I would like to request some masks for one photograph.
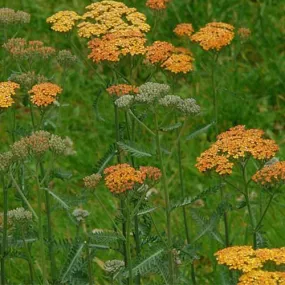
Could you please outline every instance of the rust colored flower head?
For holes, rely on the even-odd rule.
[[[51,29],[58,32],[62,32],[64,33],[70,31],[75,25],[76,21],[80,19],[81,18],[76,12],[72,11],[60,11],[48,18],[47,18],[46,22],[51,24]]]
[[[159,64],[163,68],[173,73],[186,73],[194,69],[192,64],[194,60],[190,51],[184,48],[174,47],[171,43],[159,41],[157,41],[147,48],[146,58],[150,63],[155,64]]]
[[[3,46],[15,59],[23,60],[27,60],[29,61],[37,59],[47,59],[54,55],[55,53],[55,49],[51,47],[46,46],[45,47],[43,42],[41,41],[26,41],[25,39],[21,38],[12,38],[7,41]]]
[[[258,129],[252,129],[246,130],[244,126],[239,125],[217,136],[217,141],[197,159],[197,163],[196,166],[200,172],[205,172],[209,170],[215,170],[219,175],[231,174],[234,162],[251,157],[258,160],[268,160],[272,158],[279,149],[276,143],[272,140],[263,138],[264,132]]]
[[[161,10],[166,9],[166,6],[169,1],[170,3],[170,0],[147,0],[146,5],[148,7],[151,9],[156,10]]]
[[[144,33],[148,32],[150,30],[150,26],[146,22],[146,18],[144,14],[140,13],[134,8],[129,8],[123,3],[115,1],[100,1],[92,4],[86,7],[87,11],[86,13],[82,15],[83,22],[77,25],[78,29],[78,33],[80,37],[90,38],[91,36],[99,37],[103,35],[120,31],[128,30],[132,30]]]
[[[237,34],[238,32],[238,34],[242,40],[246,40],[250,37],[251,33],[251,30],[247,28],[239,28]]]
[[[43,131],[36,131],[38,132],[34,132],[31,136],[24,138],[26,143],[33,154],[37,155],[38,156],[42,155],[47,151],[49,150],[50,146],[49,142],[51,135],[49,132]]]
[[[213,23],[208,23],[205,27],[201,28],[198,32],[191,36],[191,40],[195,42],[198,42],[203,49],[207,51],[211,49],[214,49],[218,51],[223,47],[229,45],[233,39],[234,37],[234,31],[233,33],[234,27],[231,25],[226,23],[218,22],[211,22]]]
[[[14,96],[16,94],[16,90],[20,88],[20,85],[14,82],[10,81],[6,82],[0,82],[0,109],[3,108],[7,108],[11,106],[14,102],[13,98],[11,97]]]
[[[31,102],[36,105],[40,107],[44,107],[49,105],[53,103],[56,99],[56,96],[62,92],[62,88],[55,84],[46,82],[48,83],[41,83],[33,86],[31,90],[27,93],[31,94]]]
[[[230,247],[222,249],[215,253],[216,258],[219,264],[227,265],[230,269],[235,270],[239,270],[243,272],[249,272],[256,269],[262,268],[263,264],[261,260],[257,257],[255,256],[255,252],[253,248],[250,246],[232,246],[234,247]]]
[[[128,190],[132,190],[135,186],[137,184],[143,184],[143,180],[142,173],[134,168],[127,164],[120,164],[106,168],[104,172],[105,176],[105,184],[109,190],[113,193],[118,194],[125,192]]]
[[[182,24],[178,24],[173,31],[177,36],[181,37],[185,36],[191,38],[189,37],[193,34],[194,30],[193,27],[191,23],[180,23]]]
[[[88,43],[89,48],[91,49],[91,53],[88,57],[92,59],[94,62],[98,63],[102,61],[107,61],[116,62],[120,60],[120,56],[126,56],[128,53],[132,56],[146,53],[145,52],[145,47],[146,39],[144,34],[138,31],[130,30],[123,30],[125,31],[120,31],[104,35],[101,39],[97,38],[92,40]]]
[[[273,262],[277,265],[285,264],[285,247],[281,247],[283,248],[274,248],[270,249],[266,248],[258,249],[255,251],[255,255],[264,263],[268,262],[269,261]]]
[[[254,270],[249,272],[242,275],[239,279],[239,281],[237,285],[265,285],[263,284],[272,285],[284,285],[285,283],[285,272],[277,272],[279,271],[273,272],[258,270]]]
[[[161,173],[160,169],[155,167],[149,166],[141,166],[139,169],[139,170],[142,174],[143,180],[150,179],[148,180],[158,181],[161,177],[162,174]]]
[[[85,187],[89,189],[95,189],[97,185],[98,185],[102,178],[103,177],[99,174],[93,174],[89,176],[88,176],[83,179]]]
[[[129,94],[137,94],[139,91],[138,87],[132,85],[124,84],[119,84],[117,85],[113,85],[107,88],[106,90],[110,95],[114,95],[118,97]]]
[[[276,162],[272,164],[264,166],[263,168],[253,175],[252,179],[257,183],[266,186],[272,186],[281,183],[285,183],[285,161],[279,161],[281,162]]]

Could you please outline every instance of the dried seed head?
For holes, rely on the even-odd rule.
[[[13,156],[12,152],[8,151],[9,152],[1,153],[0,156],[0,173],[3,172],[7,171],[7,170],[12,163],[13,161]]]
[[[29,154],[29,146],[27,142],[26,138],[23,138],[13,144],[11,147],[11,151],[15,160],[23,160],[27,158]]]
[[[21,85],[21,87],[22,87],[28,90],[32,88],[32,86],[36,85],[37,84],[47,82],[48,80],[45,76],[41,75],[35,73],[35,71],[30,71],[26,73],[21,73],[19,74],[15,73],[10,76],[9,80],[13,81]]]
[[[64,68],[68,68],[74,65],[78,62],[78,58],[74,55],[68,50],[62,50],[58,52],[58,54],[56,58],[59,64]]]
[[[61,137],[52,134],[49,141],[49,144],[51,151],[58,155],[64,154],[65,153],[66,145],[64,139],[61,138]]]
[[[45,152],[49,150],[49,140],[51,135],[49,132],[43,131],[39,131],[35,132],[30,136],[26,138],[26,141],[29,147],[33,154],[34,154],[37,156],[43,155]]]
[[[72,212],[72,214],[76,219],[79,222],[84,221],[82,220],[86,220],[84,219],[90,215],[90,214],[87,210],[83,210],[83,209],[78,208],[76,209]]]
[[[89,189],[95,189],[97,185],[98,185],[102,178],[103,177],[99,174],[93,174],[89,176],[88,176],[83,179],[85,187]]]

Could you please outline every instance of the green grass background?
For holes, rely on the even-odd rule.
[[[156,15],[145,7],[145,1],[125,0],[125,4],[135,7],[147,15],[148,22],[152,27],[157,20],[157,30],[148,34],[149,43],[155,40],[165,40],[177,45],[191,48],[195,58],[195,70],[189,74],[175,78],[175,93],[184,97],[194,97],[202,108],[202,114],[191,120],[183,138],[200,127],[212,122],[212,106],[210,69],[210,56],[197,45],[178,38],[172,32],[177,23],[191,22],[196,30],[212,21],[221,21],[229,23],[237,27],[248,27],[252,32],[250,39],[241,46],[237,37],[231,45],[222,51],[217,68],[220,132],[234,125],[243,124],[250,128],[259,128],[264,130],[267,136],[277,141],[280,147],[279,157],[284,160],[285,152],[284,121],[285,117],[284,66],[284,12],[285,4],[279,1],[218,0],[220,1],[172,0],[166,11]],[[94,110],[94,99],[107,86],[97,75],[98,71],[107,83],[112,83],[112,70],[109,66],[96,65],[83,59],[89,54],[84,40],[79,41],[75,33],[68,35],[52,32],[46,21],[47,17],[61,10],[72,10],[82,13],[89,1],[61,1],[24,0],[2,1],[0,6],[23,10],[31,14],[31,23],[20,30],[16,35],[31,40],[41,40],[57,49],[70,49],[76,53],[80,59],[76,67],[68,71],[66,78],[62,77],[60,68],[52,63],[41,68],[41,72],[60,85],[65,81],[59,124],[54,128],[51,124],[46,126],[49,130],[63,136],[68,136],[73,140],[77,152],[76,156],[64,159],[58,167],[63,171],[73,173],[72,179],[65,182],[57,181],[54,190],[73,207],[80,205],[83,194],[81,178],[91,174],[96,163],[103,155],[114,140],[113,109],[110,98],[104,92],[100,98],[98,109],[103,119],[99,119]],[[208,133],[200,135],[193,140],[183,142],[183,162],[187,194],[190,196],[215,183],[215,179],[198,173],[194,166],[196,157],[209,146],[214,139],[214,130],[210,129]],[[279,247],[284,245],[285,233],[284,226],[285,200],[281,195],[271,208],[265,222],[266,236],[269,241],[269,246]],[[202,239],[201,258],[197,265],[197,272],[200,284],[219,284],[219,273],[213,266],[213,253],[220,247],[217,243],[206,237]],[[83,206],[91,212],[88,224],[90,228],[107,228],[111,226],[100,205],[92,198]],[[56,237],[71,237],[74,233],[74,228],[65,212],[55,207],[53,215]],[[231,235],[234,244],[243,244],[248,242],[239,231],[244,229],[245,213],[235,211],[229,222],[234,226]],[[149,73],[142,64],[136,71],[130,71],[127,60],[118,64],[121,72],[129,76],[138,84],[142,84]],[[168,173],[172,200],[179,197],[178,171],[174,157],[168,167]],[[19,260],[10,260],[11,281],[15,284],[24,284],[26,276],[25,265],[19,266]],[[10,142],[8,132],[9,111],[0,117],[0,150],[6,150]],[[1,81],[6,81],[10,74],[17,70],[16,66],[1,49]],[[97,190],[108,209],[115,214],[117,201],[103,188]],[[206,216],[213,212],[219,200],[217,195],[209,197],[201,210]],[[182,231],[181,213],[177,211],[173,217],[174,232],[178,236]],[[158,71],[152,80],[171,84],[173,80],[172,76]],[[153,143],[142,130],[138,128],[138,141],[150,149]],[[18,111],[18,124],[28,129],[28,116]],[[156,165],[156,159],[137,160],[138,164]],[[163,231],[164,225],[163,213],[158,211],[156,218],[160,221],[158,225]],[[175,133],[163,136],[166,146],[170,147],[171,137],[175,139]],[[113,257],[111,252],[98,253],[100,259],[107,260]],[[163,199],[160,194],[153,198],[154,203],[161,204]],[[100,268],[96,267],[96,273],[99,277],[98,284],[103,284]],[[237,196],[232,190],[227,191],[234,204]],[[192,222],[189,214],[192,235],[198,229]],[[11,30],[8,35],[13,36],[15,31]],[[17,200],[10,204],[17,207]],[[151,124],[151,119],[147,117],[146,122]],[[58,254],[58,261],[63,258]],[[51,122],[57,118],[51,117]]]

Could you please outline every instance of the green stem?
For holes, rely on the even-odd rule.
[[[1,284],[4,285],[6,284],[5,271],[5,262],[7,246],[7,237],[8,217],[8,190],[5,184],[5,179],[3,174],[2,178],[3,192],[3,204],[4,208],[3,217],[3,232],[1,250]]]
[[[226,247],[229,247],[230,245],[230,238],[229,229],[228,216],[226,210],[223,214],[224,225],[225,235],[225,243]],[[221,201],[224,201],[226,199],[224,191],[224,187],[222,185],[220,193],[221,195]]]
[[[92,262],[89,245],[89,237],[86,245],[87,260],[88,262],[88,273],[89,285],[94,285],[93,270],[92,266]]]
[[[156,111],[154,111],[154,116],[156,132],[156,148],[162,174],[162,184],[164,193],[165,207],[166,216],[167,228],[167,239],[168,263],[168,267],[170,279],[170,284],[174,284],[174,270],[172,254],[172,241],[171,220],[171,214],[170,207],[169,194],[167,180],[165,168],[162,155],[161,144],[159,134],[159,128],[157,116]]]
[[[243,165],[241,166],[242,170],[242,174],[244,185],[244,196],[246,201],[247,207],[249,213],[250,223],[252,228],[253,234],[253,246],[255,250],[257,247],[257,241],[255,229],[255,224],[252,209],[250,202],[249,193],[248,183],[247,179],[246,168],[246,162],[245,165]]]
[[[128,285],[133,285],[133,279],[132,266],[131,247],[131,215],[129,207],[129,202],[127,197],[126,214],[126,248],[127,266],[129,274],[128,281]]]
[[[43,283],[44,285],[48,284],[47,274],[46,265],[46,261],[44,243],[44,236],[43,229],[42,212],[42,192],[39,181],[39,164],[37,161],[36,166],[36,174],[37,188],[36,190],[37,194],[38,214],[38,226],[40,245],[41,267],[43,276]]]
[[[53,240],[52,226],[51,217],[51,212],[50,197],[48,191],[44,191],[45,193],[45,202],[47,217],[47,227],[48,233],[47,231],[48,243],[48,248],[50,260],[50,264],[51,274],[52,280],[55,281],[56,279],[56,271],[57,273],[56,262],[54,253]],[[45,177],[45,173],[44,168],[42,163],[40,163],[41,176],[42,178]]]
[[[157,135],[149,128],[140,120],[138,119],[136,115],[132,112],[133,111],[129,109],[129,113],[135,120],[136,121],[153,136]]]
[[[216,84],[215,73],[216,65],[218,57],[218,53],[216,53],[213,57],[211,71],[211,81],[213,97],[213,103],[214,115],[215,127],[216,135],[218,135],[218,106],[217,99]]]
[[[35,124],[35,120],[34,116],[33,107],[32,103],[29,104],[30,110],[31,119],[33,131],[35,131],[36,125]]]

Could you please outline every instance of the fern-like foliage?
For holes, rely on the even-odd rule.
[[[167,132],[175,130],[181,127],[182,125],[182,123],[180,122],[177,123],[166,127],[161,127],[160,130],[164,132]]]
[[[172,204],[171,206],[171,210],[177,209],[178,208],[187,206],[191,204],[200,199],[202,199],[208,196],[208,195],[215,194],[220,188],[224,186],[224,184],[218,184],[218,185],[211,187],[201,192],[197,195],[193,197],[187,197],[179,201]]]
[[[97,119],[101,121],[105,121],[105,120],[102,116],[99,111],[99,102],[103,93],[104,89],[102,88],[96,95],[94,100],[93,103],[93,108]]]
[[[107,230],[94,230],[90,236],[91,241],[92,241],[98,244],[108,245],[109,244],[116,243],[114,242],[125,240],[124,236],[116,232]]]
[[[150,157],[153,155],[148,152],[141,149],[135,144],[131,142],[127,141],[126,143],[122,142],[117,142],[118,146],[123,150],[127,152],[131,155],[135,157]]]
[[[196,137],[201,134],[207,131],[216,123],[214,122],[211,123],[193,132],[186,137],[186,141],[188,141],[195,138]]]
[[[116,154],[117,150],[115,146],[115,144],[111,144],[108,149],[106,153],[103,156],[96,164],[93,168],[93,172],[98,173],[102,173],[102,172],[104,169],[113,158]]]

